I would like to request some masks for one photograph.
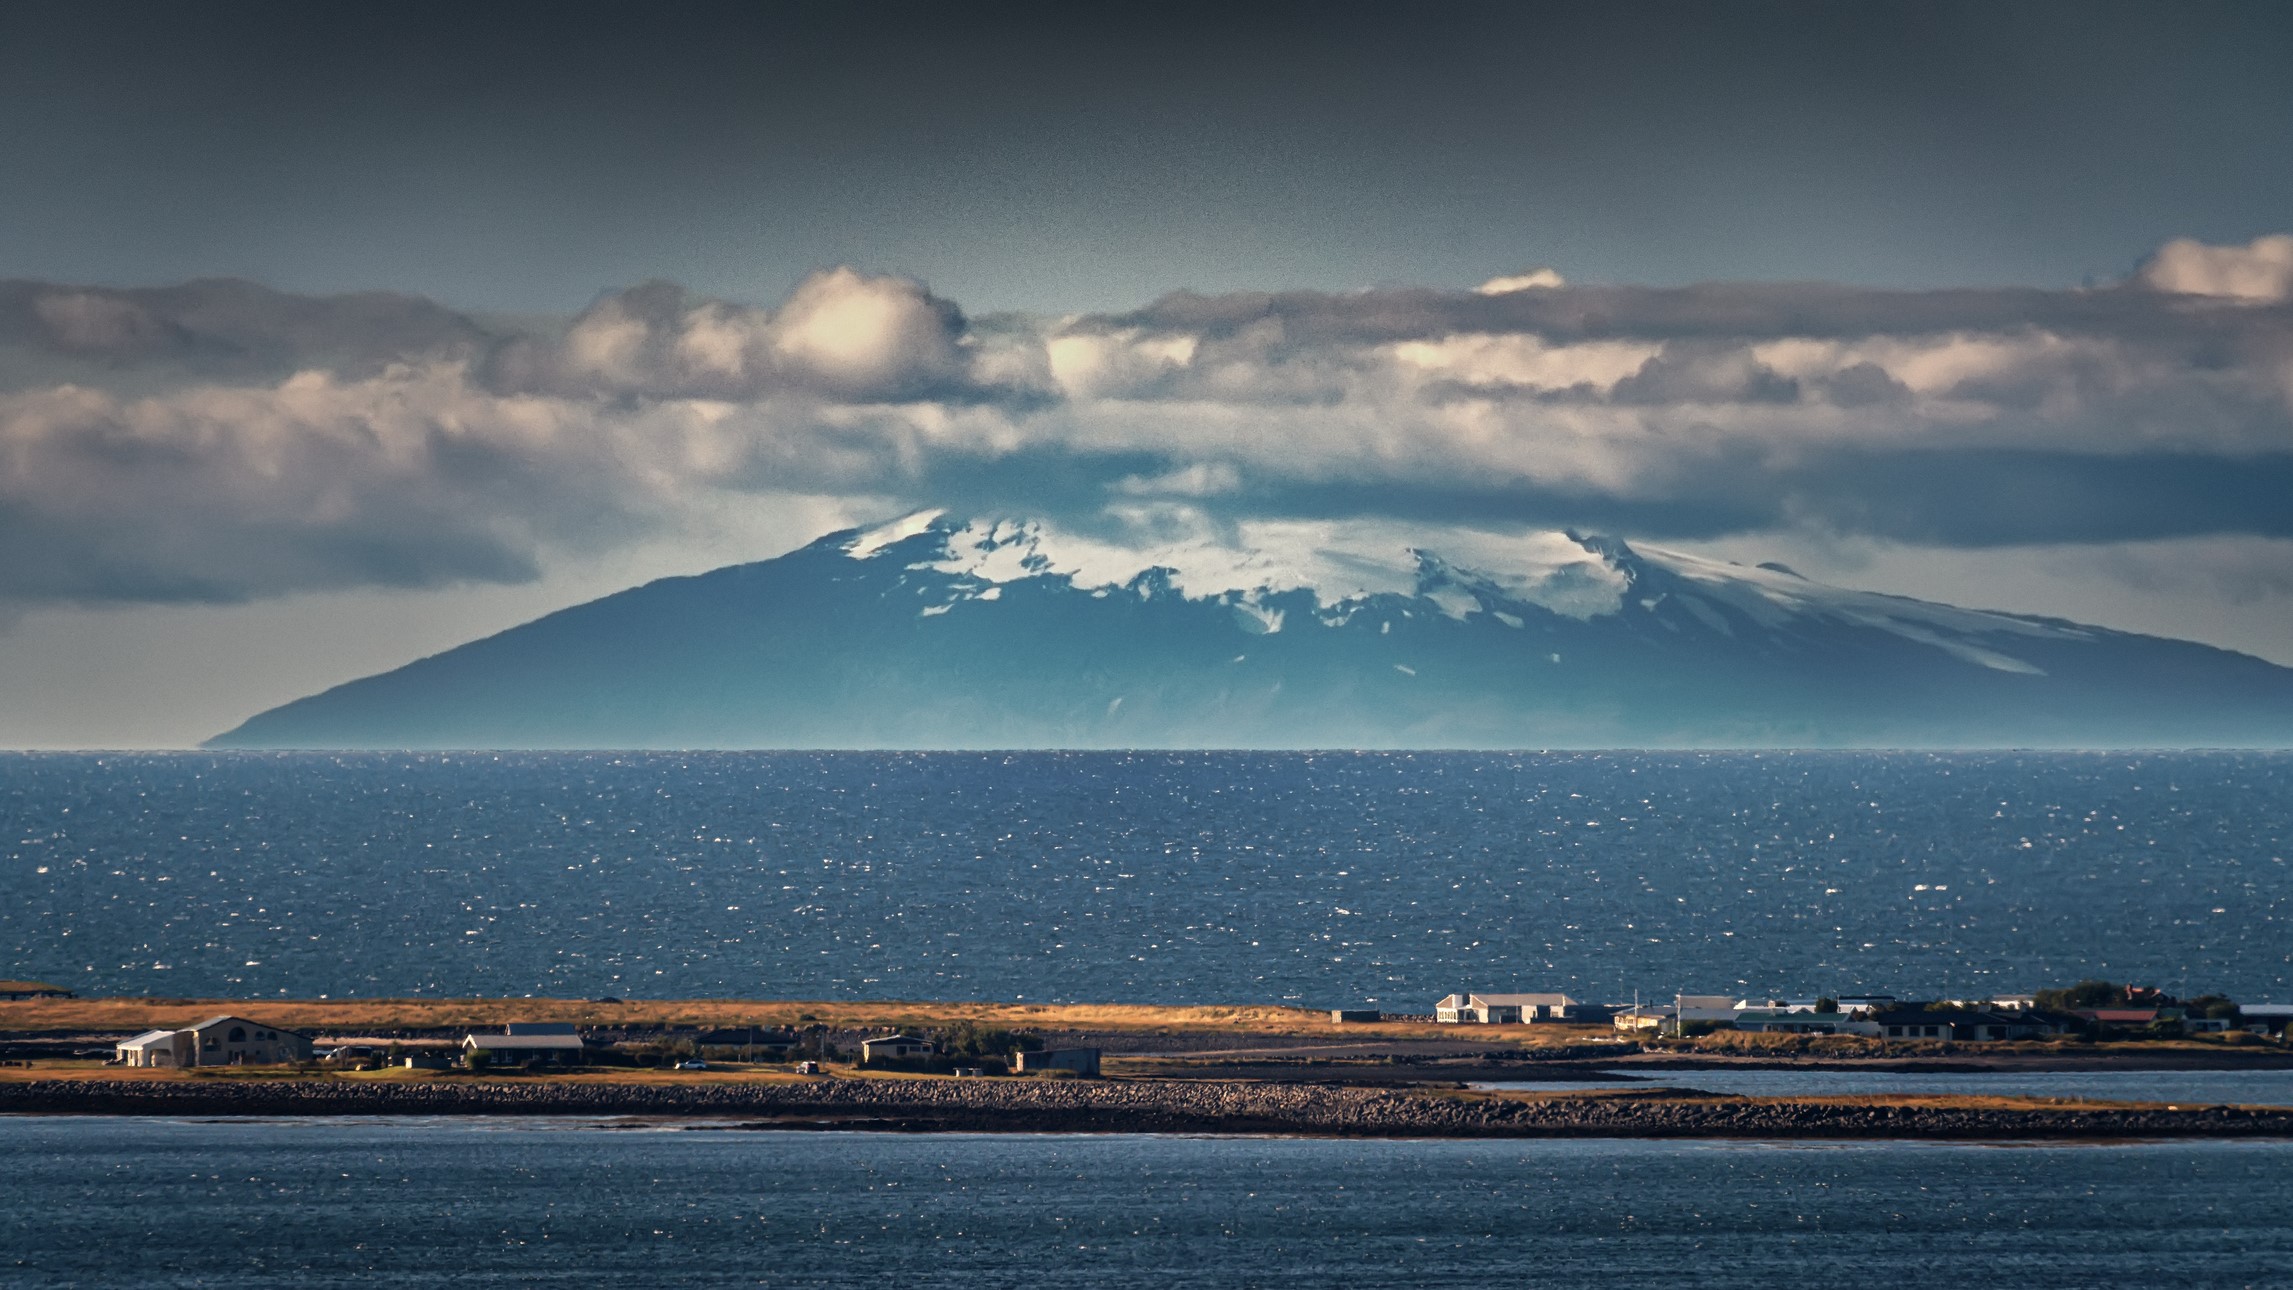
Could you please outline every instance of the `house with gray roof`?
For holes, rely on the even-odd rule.
[[[469,1032],[459,1044],[466,1063],[473,1056],[484,1054],[482,1061],[514,1065],[540,1064],[553,1065],[581,1064],[586,1061],[586,1046],[576,1027],[570,1023],[508,1023],[500,1033]]]
[[[178,1030],[149,1030],[115,1046],[115,1060],[132,1067],[172,1067],[285,1064],[310,1061],[313,1047],[308,1035],[238,1016],[221,1015]]]

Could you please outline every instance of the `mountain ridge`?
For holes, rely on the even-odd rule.
[[[2293,670],[2213,647],[2033,616],[1832,587],[1781,568],[1739,566],[1597,536],[1313,521],[1255,522],[1224,533],[1190,529],[1144,545],[1109,541],[1021,519],[973,521],[926,510],[874,528],[839,531],[778,558],[648,583],[270,710],[209,741],[209,747],[456,748],[1297,748],[2281,746],[2293,742]]]

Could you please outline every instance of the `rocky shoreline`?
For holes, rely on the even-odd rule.
[[[1284,1083],[1189,1080],[864,1080],[831,1078],[796,1083],[623,1084],[535,1080],[382,1083],[323,1080],[33,1080],[0,1084],[0,1113],[202,1116],[546,1116],[702,1118],[773,1128],[972,1132],[1202,1133],[1358,1137],[1681,1137],[1994,1140],[2025,1139],[2085,1140],[2192,1136],[2293,1137],[2293,1108],[2060,1106],[1992,1107],[1865,1099],[1692,1099],[1660,1094],[1530,1099],[1461,1096],[1431,1091]]]

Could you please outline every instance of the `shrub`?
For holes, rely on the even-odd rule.
[[[965,1059],[970,1062],[992,1057],[1006,1058],[1018,1051],[1040,1051],[1043,1046],[1041,1039],[1031,1034],[987,1027],[967,1019],[941,1029],[934,1036],[940,1052],[947,1057]]]
[[[2105,1008],[2125,1004],[2128,998],[2126,988],[2103,980],[2085,979],[2068,988],[2037,991],[2033,998],[2039,1008],[2055,1012],[2072,1012],[2084,1009]]]

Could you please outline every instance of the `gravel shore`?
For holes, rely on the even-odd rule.
[[[1462,1097],[1431,1091],[1205,1080],[859,1080],[827,1078],[799,1083],[628,1085],[546,1080],[380,1083],[316,1080],[35,1080],[0,1084],[0,1113],[240,1116],[319,1115],[521,1115],[688,1117],[755,1122],[759,1127],[928,1131],[1241,1133],[1371,1137],[1657,1137],[2063,1139],[2212,1136],[2293,1137],[2293,1109],[2214,1107],[2038,1107],[2003,1109],[1927,1104],[1892,1105],[1847,1099],[1780,1101],[1680,1098],[1650,1095],[1525,1100]]]

